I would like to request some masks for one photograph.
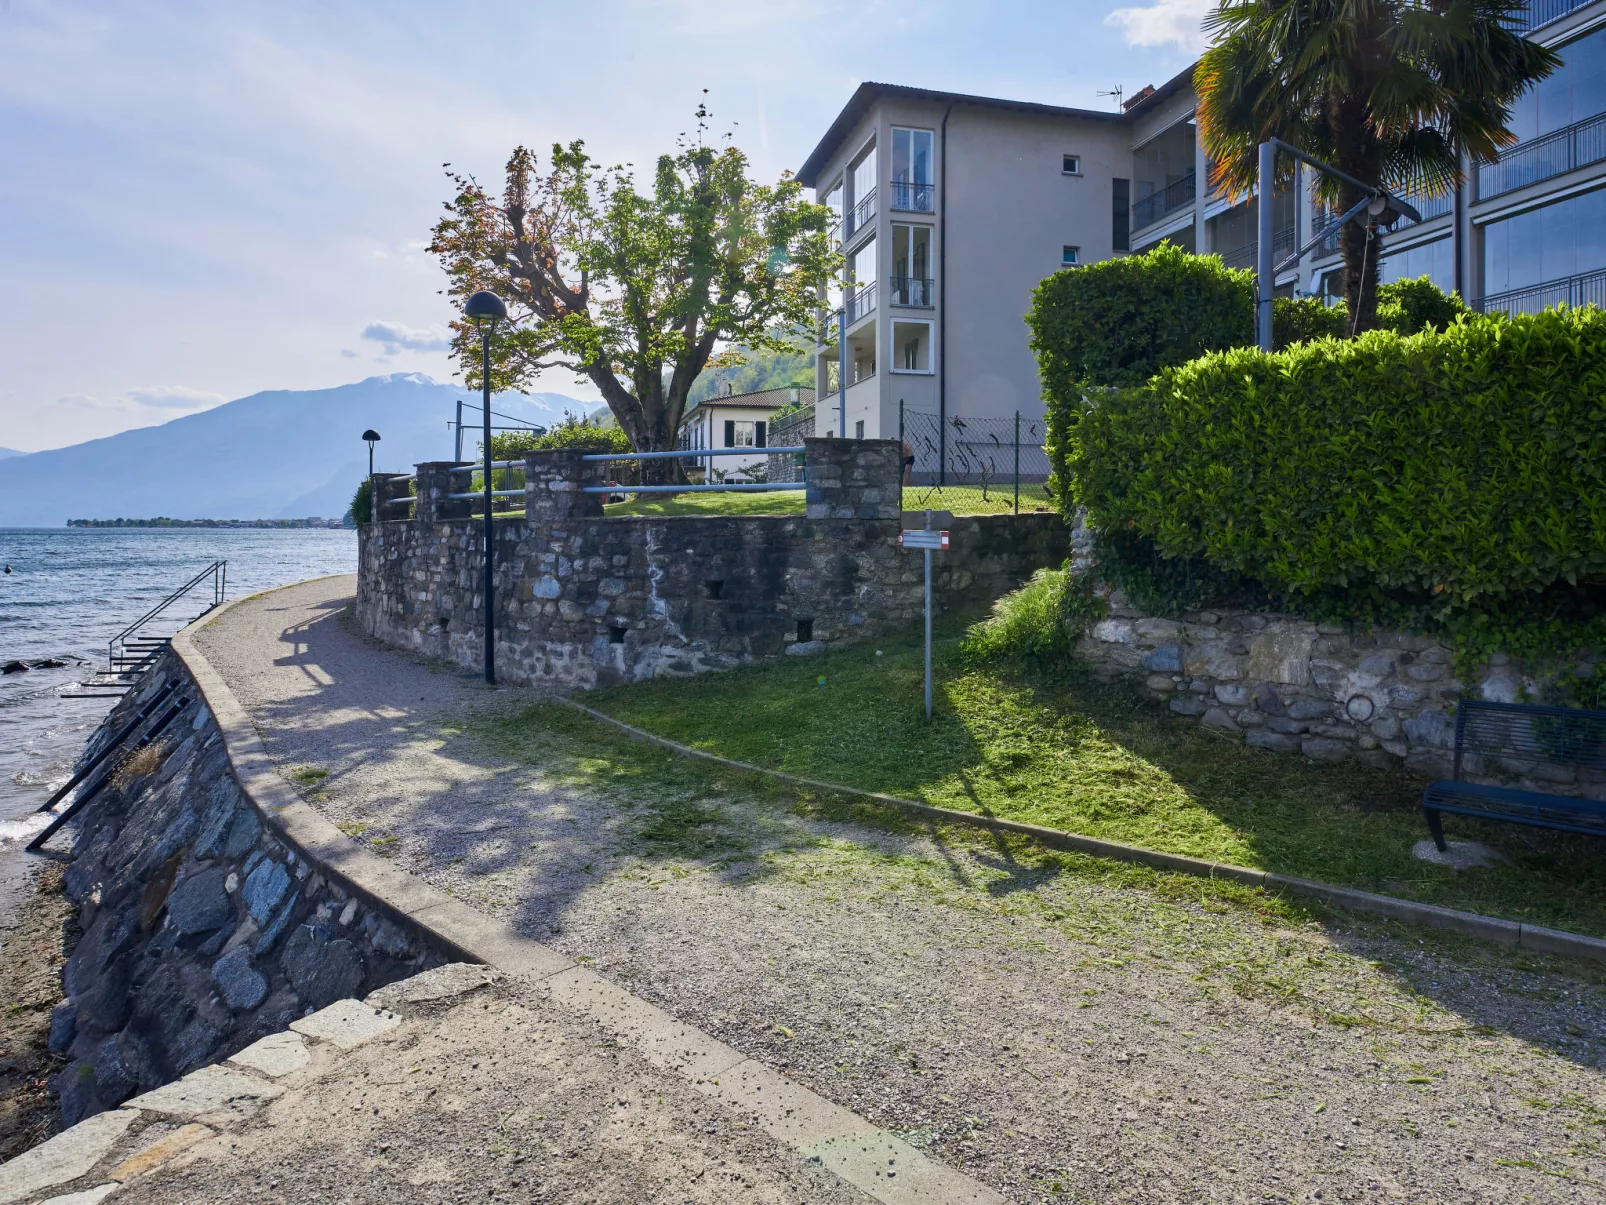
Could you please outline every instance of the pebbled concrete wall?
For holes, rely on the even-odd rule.
[[[52,1081],[68,1126],[219,1059],[338,999],[360,995],[448,960],[412,925],[370,905],[277,832],[234,779],[220,732],[186,666],[170,651],[118,705],[88,742],[83,758],[90,758],[163,686],[174,679],[190,702],[157,741],[161,754],[148,774],[115,780],[87,804],[77,823],[66,884],[84,930],[64,971],[65,1000],[54,1012],[49,1044],[72,1060]]]
[[[535,453],[526,462],[526,515],[495,521],[497,668],[508,680],[582,687],[709,671],[781,654],[806,655],[915,622],[923,612],[923,558],[898,546],[901,501],[899,447],[895,441],[809,440],[806,516],[607,518],[581,486],[604,479],[573,452]],[[479,666],[482,651],[481,526],[446,495],[463,490],[464,468],[448,465],[419,465],[417,518],[373,523],[360,530],[357,614],[365,631],[381,640],[469,667]],[[1061,564],[1069,550],[1065,523],[1055,514],[970,516],[949,521],[952,550],[934,555],[934,591],[943,610],[984,605],[1021,583],[1034,569]],[[379,482],[378,497],[397,487]]]

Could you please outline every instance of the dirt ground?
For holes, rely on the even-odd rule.
[[[404,868],[521,929],[1021,1202],[1598,1201],[1606,1190],[1606,971],[1340,915],[1320,914],[1243,889],[1057,853],[964,830],[916,829],[892,817],[804,801],[624,742],[548,704],[529,691],[488,691],[468,677],[370,644],[341,621],[350,580],[334,579],[279,591],[225,614],[198,642],[241,699],[288,778],[333,821]]]
[[[63,866],[48,864],[38,871],[34,889],[19,900],[13,926],[0,932],[0,1163],[54,1135],[60,1128],[59,1111],[46,1082],[66,1061],[47,1050],[52,1008],[63,999],[61,976],[75,928],[75,913],[62,891]]]

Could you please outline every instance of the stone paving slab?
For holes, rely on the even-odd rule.
[[[90,1117],[0,1166],[0,1205],[6,1205],[37,1196],[41,1192],[84,1176],[105,1156],[139,1118],[138,1113],[119,1108]]]
[[[262,1081],[244,1072],[213,1065],[202,1068],[174,1082],[129,1100],[125,1109],[140,1109],[189,1121],[220,1113],[246,1115],[283,1093],[282,1088]]]
[[[394,1008],[405,1005],[434,1002],[455,997],[496,982],[499,976],[494,968],[480,964],[462,963],[449,963],[378,989],[365,997],[365,1003],[377,1008]]]
[[[346,998],[290,1024],[293,1031],[328,1042],[344,1050],[353,1049],[394,1029],[401,1024],[401,1018],[395,1013]]]
[[[90,1189],[50,1198],[39,1205],[97,1205],[121,1187],[117,1182],[110,1182]]]
[[[307,1066],[311,1060],[304,1038],[298,1033],[287,1032],[269,1035],[230,1057],[229,1062],[257,1071],[271,1078],[277,1078]]]

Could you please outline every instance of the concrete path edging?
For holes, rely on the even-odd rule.
[[[1007,1205],[1006,1197],[956,1169],[932,1159],[890,1133],[673,1016],[547,946],[524,937],[420,879],[399,870],[345,834],[305,803],[276,769],[242,704],[194,642],[193,634],[245,598],[208,613],[173,637],[172,649],[194,679],[219,728],[238,787],[271,828],[321,872],[419,930],[456,959],[486,964],[545,988],[554,1001],[596,1022],[656,1066],[677,1073],[699,1092],[743,1114],[766,1133],[884,1205]]]
[[[875,801],[921,817],[973,827],[1028,836],[1050,847],[1207,878],[1219,878],[1310,897],[1347,910],[1377,914],[1421,927],[1458,933],[1511,948],[1606,963],[1606,940],[1261,870],[1138,847],[1033,824],[945,808],[885,794],[804,777],[713,754],[651,733],[564,696],[553,696],[560,702],[635,739],[662,747],[681,756],[698,759],[815,790]]]

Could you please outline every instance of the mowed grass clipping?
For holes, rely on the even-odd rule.
[[[1423,781],[1403,771],[1388,773],[1251,749],[1141,701],[1125,684],[1100,685],[1064,659],[1026,666],[966,663],[953,636],[937,642],[935,719],[923,719],[921,647],[915,637],[689,679],[663,680],[594,692],[585,701],[606,714],[697,748],[763,766],[952,808],[1032,822],[1088,835],[1594,934],[1606,934],[1606,841],[1447,817],[1450,839],[1485,841],[1510,860],[1505,865],[1462,872],[1417,860],[1411,849],[1428,835],[1419,809]]]

